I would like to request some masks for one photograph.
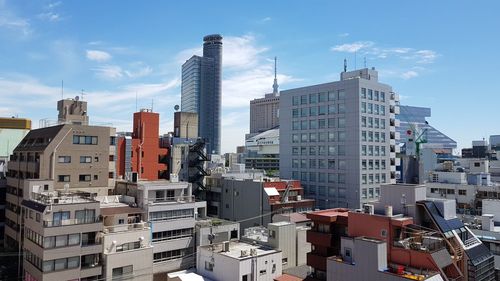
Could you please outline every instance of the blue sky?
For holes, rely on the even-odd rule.
[[[277,55],[280,90],[337,80],[345,57],[351,70],[356,66],[362,67],[365,56],[369,67],[377,67],[381,81],[391,85],[400,95],[402,104],[432,107],[430,123],[457,141],[460,147],[470,146],[471,141],[499,133],[500,90],[496,83],[498,72],[500,35],[499,1],[212,1],[25,1],[0,0],[0,116],[16,115],[33,119],[35,128],[40,118],[56,119],[56,102],[61,96],[61,80],[64,80],[65,97],[74,97],[83,91],[88,102],[91,122],[99,124],[112,124],[120,130],[130,130],[138,93],[138,107],[149,107],[154,99],[154,110],[161,114],[161,133],[172,131],[173,106],[180,103],[180,66],[188,57],[201,52],[202,36],[217,32],[224,36],[223,101],[223,152],[235,151],[235,146],[244,144],[244,135],[248,130],[248,109],[250,100],[272,90],[272,58]]]

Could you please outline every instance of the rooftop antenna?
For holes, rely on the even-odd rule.
[[[366,55],[364,58],[364,68],[368,67],[367,66]]]
[[[279,86],[277,80],[277,58],[275,55],[274,60],[274,77],[273,90],[273,94],[278,94],[278,90]]]
[[[347,60],[348,59],[344,58],[344,72],[348,71],[347,70]]]

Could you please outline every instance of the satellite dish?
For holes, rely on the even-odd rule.
[[[178,106],[180,105],[175,105],[174,108],[175,111],[178,111],[180,107]]]
[[[79,96],[76,96],[75,99],[77,101],[79,101]]]

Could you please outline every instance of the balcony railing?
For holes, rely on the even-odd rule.
[[[140,222],[138,223],[126,224],[122,224],[110,226],[105,226],[104,228],[104,232],[111,233],[123,232],[127,231],[140,230],[147,229],[149,228],[149,224],[145,222]]]
[[[195,197],[191,195],[187,196],[179,196],[171,197],[153,198],[149,198],[148,201],[150,203],[190,203],[195,202]]]
[[[44,220],[43,223],[44,227],[56,227],[72,225],[86,224],[97,223],[102,221],[102,217],[93,217],[95,218],[76,219],[72,219],[58,220],[48,221]]]

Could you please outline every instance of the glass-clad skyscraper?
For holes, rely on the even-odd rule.
[[[207,141],[207,152],[211,154],[220,154],[221,116],[221,85],[222,51],[222,36],[216,34],[204,36],[203,52],[203,56],[193,56],[182,65],[181,105],[182,111],[189,112],[196,112],[199,116],[199,130],[198,135]]]

